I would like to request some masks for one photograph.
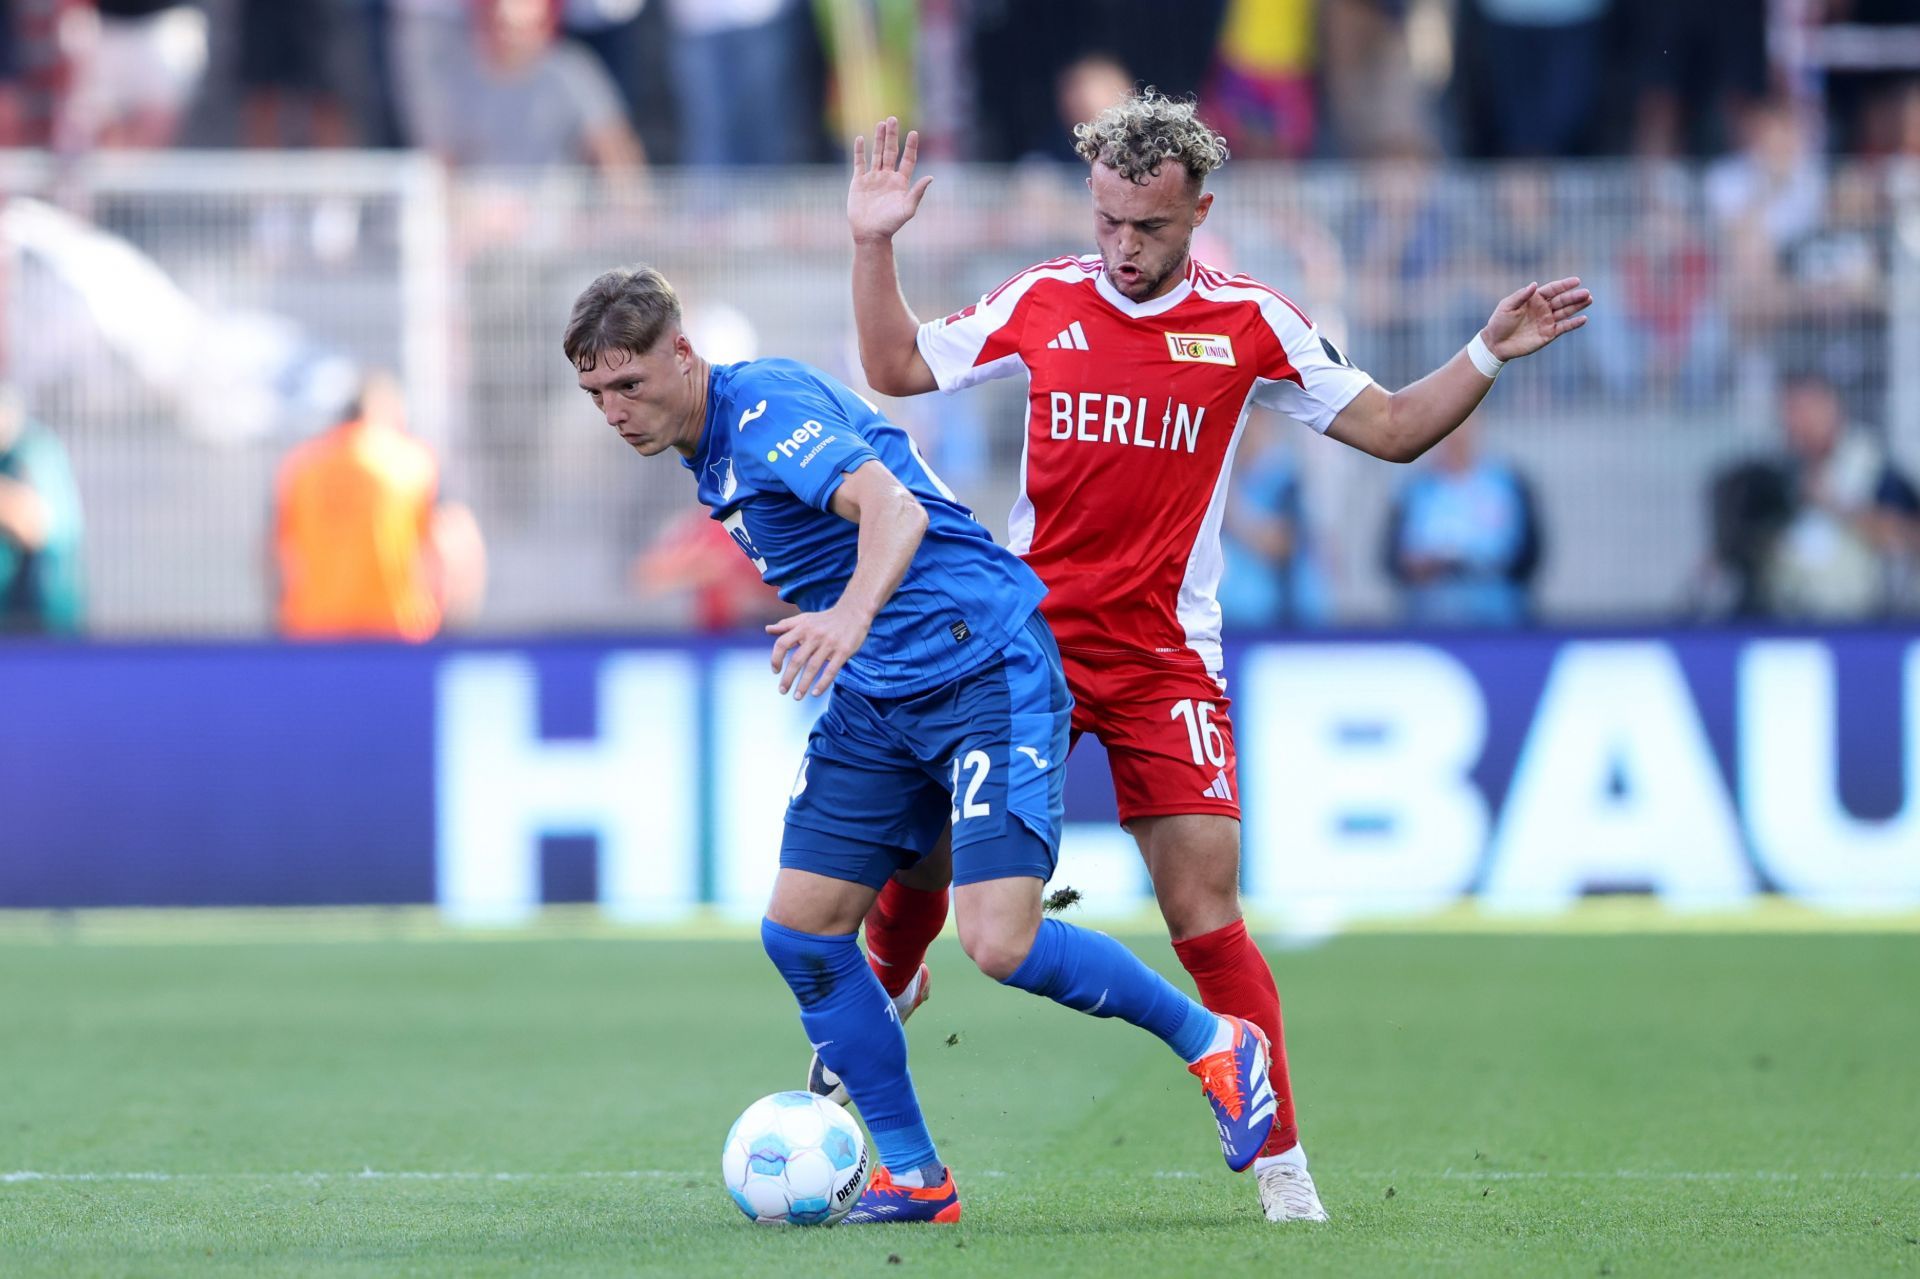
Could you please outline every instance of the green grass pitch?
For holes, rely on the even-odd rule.
[[[1308,1148],[1333,1223],[1275,1228],[1259,1217],[1252,1180],[1225,1173],[1198,1088],[1160,1044],[1117,1022],[1094,1022],[986,981],[945,941],[935,950],[935,996],[909,1027],[915,1070],[936,1136],[962,1187],[966,1217],[958,1227],[770,1230],[745,1223],[718,1185],[718,1146],[735,1113],[760,1094],[799,1084],[807,1050],[783,988],[753,942],[632,939],[127,945],[0,944],[0,1275],[607,1275],[1858,1274],[1920,1271],[1920,938],[1893,935],[1348,936],[1311,950],[1276,951]],[[1162,970],[1175,971],[1163,937],[1130,938]]]

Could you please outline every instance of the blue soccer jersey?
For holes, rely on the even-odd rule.
[[[875,618],[866,641],[841,671],[837,682],[866,696],[896,698],[923,693],[981,668],[1013,640],[1045,594],[1045,586],[1020,559],[996,544],[972,514],[928,468],[908,436],[859,395],[817,369],[783,358],[715,366],[710,375],[707,416],[698,449],[684,464],[696,474],[699,497],[784,599],[809,612],[825,610],[839,600],[857,564],[858,527],[829,510],[843,475],[876,458],[922,502],[929,525],[904,578]]]

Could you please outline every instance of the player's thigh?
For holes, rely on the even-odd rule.
[[[1037,613],[1031,623],[1001,654],[1001,660],[964,681],[927,722],[927,766],[948,785],[955,886],[1001,878],[1030,877],[1042,882],[1051,877],[1063,824],[1065,765],[1072,707],[1057,650]]]
[[[836,688],[828,709],[815,723],[790,797],[780,855],[780,867],[877,889],[894,873],[913,867],[936,847],[947,819],[946,791],[927,777],[918,760],[890,735],[865,700]]]
[[[1107,750],[1121,823],[1129,827],[1139,818],[1199,814],[1239,819],[1237,757],[1227,697],[1221,685],[1196,661],[1190,665],[1117,658],[1104,667],[1092,666],[1076,693],[1082,716]]]
[[[861,882],[833,877],[784,865],[778,873],[765,917],[774,923],[803,933],[832,936],[856,932],[877,895],[877,889]]]

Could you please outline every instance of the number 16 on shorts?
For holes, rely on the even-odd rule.
[[[1226,759],[1224,738],[1219,728],[1211,721],[1216,708],[1214,702],[1183,699],[1173,705],[1170,718],[1183,722],[1187,732],[1194,764],[1201,766],[1211,765],[1217,768],[1224,766]]]

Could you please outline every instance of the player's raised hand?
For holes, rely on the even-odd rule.
[[[796,614],[765,626],[768,633],[777,636],[771,655],[771,668],[781,675],[779,691],[800,700],[810,692],[818,696],[830,687],[842,667],[866,640],[871,622],[855,609],[836,606],[825,611]]]
[[[1582,287],[1578,277],[1569,277],[1545,284],[1531,283],[1500,301],[1483,332],[1483,340],[1496,359],[1508,360],[1531,354],[1560,336],[1584,325],[1587,318],[1582,314],[1593,301],[1591,292]]]
[[[899,122],[892,116],[876,125],[871,154],[869,158],[865,137],[857,137],[854,146],[854,170],[848,198],[848,217],[855,241],[889,238],[914,216],[932,178],[913,179],[918,149],[918,132],[908,132],[902,149],[899,139]]]

